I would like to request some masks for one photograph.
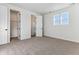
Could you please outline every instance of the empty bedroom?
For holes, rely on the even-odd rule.
[[[79,3],[3,3],[1,4],[0,2],[0,55],[79,55],[79,25],[78,27],[79,23]]]

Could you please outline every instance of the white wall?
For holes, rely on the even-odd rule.
[[[57,10],[51,13],[45,15],[44,18],[44,35],[46,36],[58,38],[71,41],[79,42],[79,4],[74,4],[76,5],[73,5],[67,8],[68,7],[58,10]],[[69,22],[70,20],[69,25],[60,25],[54,26],[53,23],[53,15],[57,14],[61,12],[65,12],[63,11],[68,11],[70,14],[70,18]]]
[[[21,22],[22,26],[21,24],[21,39],[26,39],[31,38],[31,22],[30,13],[25,11],[22,12],[21,20],[22,18]]]

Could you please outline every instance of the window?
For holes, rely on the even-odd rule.
[[[61,14],[61,18],[62,24],[69,24],[69,13],[68,12],[64,12]]]
[[[58,14],[54,16],[54,25],[59,25],[61,23],[60,19],[60,15]]]
[[[69,13],[68,12],[64,12],[53,16],[54,24],[55,25],[60,25],[69,24]]]

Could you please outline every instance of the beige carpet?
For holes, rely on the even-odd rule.
[[[53,39],[44,37],[40,38],[36,37],[33,37],[33,38],[25,40],[21,40],[23,41],[16,39],[12,39],[11,43],[10,43],[3,45],[0,46],[0,55],[70,55],[75,54],[73,55],[78,54],[79,54],[79,43],[76,43],[68,41],[57,39]]]

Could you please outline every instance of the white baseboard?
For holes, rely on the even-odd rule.
[[[44,36],[44,37],[53,38],[63,40],[72,42],[79,43],[79,41],[77,40],[73,40],[62,38],[56,37],[45,35]]]

